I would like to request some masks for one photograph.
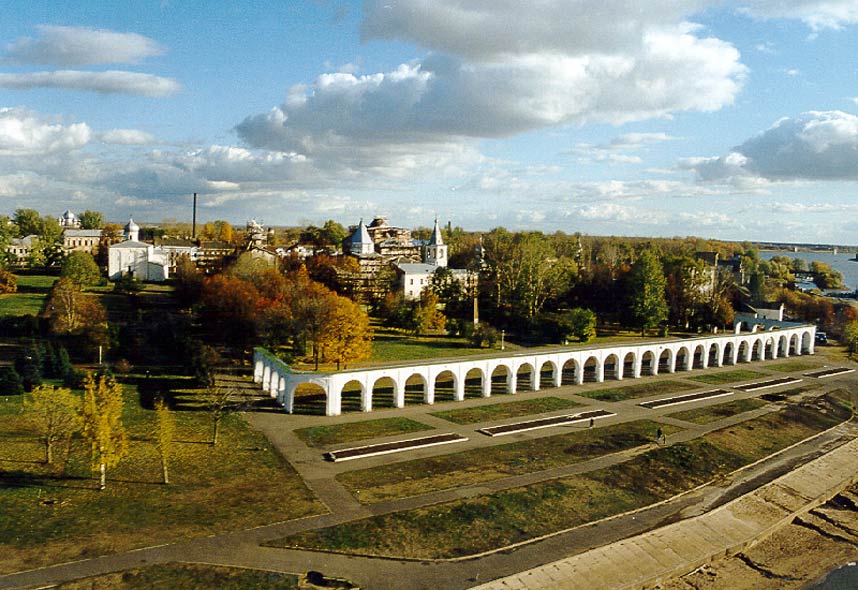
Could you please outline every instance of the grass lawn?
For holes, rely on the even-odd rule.
[[[751,370],[743,369],[730,371],[696,376],[689,379],[705,384],[716,385],[720,385],[755,379],[767,376],[766,374]]]
[[[108,470],[108,488],[100,493],[90,468],[88,448],[82,438],[73,439],[67,462],[62,451],[57,449],[54,467],[41,464],[44,450],[19,413],[21,398],[0,399],[0,574],[190,537],[244,528],[316,514],[325,510],[290,466],[260,433],[253,432],[237,414],[228,415],[222,422],[220,443],[210,446],[211,417],[203,411],[174,411],[177,425],[170,486],[160,484],[160,462],[149,436],[154,412],[141,408],[138,387],[126,384],[123,419],[130,436],[129,454],[117,467]],[[148,394],[162,385],[166,390],[183,379],[155,377],[141,384]]]
[[[294,431],[297,436],[308,445],[314,447],[322,447],[336,444],[420,431],[431,430],[432,427],[410,419],[394,417],[326,426],[318,426],[299,429]]]
[[[713,432],[694,440],[648,451],[621,464],[581,475],[563,478],[468,499],[358,520],[329,528],[297,534],[271,543],[281,547],[301,546],[358,553],[419,558],[442,558],[468,555],[509,545],[654,503],[734,470],[848,419],[848,392],[842,391],[823,399],[813,400],[734,426]]]
[[[57,277],[48,275],[16,275],[18,292],[0,295],[0,316],[38,315],[42,310],[46,296]]]
[[[503,403],[437,412],[432,415],[457,424],[469,424],[516,417],[574,408],[582,405],[574,401],[555,397],[545,397],[534,399]]]
[[[773,371],[782,372],[795,372],[812,370],[820,367],[820,363],[814,362],[794,360],[775,364],[767,365],[766,368]]]
[[[759,408],[767,404],[765,401],[751,398],[732,401],[713,406],[690,410],[669,415],[669,417],[698,424],[706,424],[724,418]]]
[[[167,563],[153,565],[143,568],[89,577],[53,586],[58,590],[210,590],[245,590],[249,589],[284,590],[298,590],[298,575],[255,570],[207,565]]]
[[[20,293],[12,293],[0,295],[0,316],[11,316],[38,315],[44,306],[45,294],[32,292],[22,292]]]
[[[578,395],[602,401],[609,401],[611,402],[643,397],[660,394],[669,394],[696,388],[696,386],[687,383],[676,381],[656,381],[626,386],[576,393]]]
[[[336,478],[363,503],[372,503],[411,496],[564,466],[652,442],[660,425],[647,420],[590,429],[580,426],[574,431],[565,434],[471,450],[442,456],[396,463],[341,474]],[[681,429],[669,426],[660,426],[669,435]]]

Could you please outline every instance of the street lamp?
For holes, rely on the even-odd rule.
[[[502,351],[505,350],[505,345],[504,341],[505,335],[505,331],[503,328],[501,331],[501,349]]]

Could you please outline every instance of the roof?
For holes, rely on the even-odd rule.
[[[197,247],[195,243],[187,239],[181,238],[176,238],[163,237],[155,239],[155,244],[162,247],[185,247],[190,248]]]
[[[133,249],[148,248],[153,246],[147,243],[137,241],[128,240],[108,246],[112,249],[116,248],[129,249]]]
[[[434,226],[432,234],[429,243],[430,246],[439,246],[444,244],[441,232],[439,226],[437,217],[434,222]]]
[[[68,237],[96,237],[100,238],[102,234],[102,229],[64,229],[64,235]]]
[[[359,223],[358,227],[351,236],[350,243],[354,244],[363,243],[373,243],[373,242],[362,219],[361,219]]]
[[[234,249],[229,243],[224,241],[213,240],[211,241],[201,241],[199,248],[207,250],[232,250]]]
[[[433,274],[439,267],[435,265],[422,263],[397,263],[396,267],[407,274]]]

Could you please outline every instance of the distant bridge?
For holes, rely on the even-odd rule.
[[[495,393],[510,393],[609,380],[633,379],[648,375],[654,375],[813,353],[816,328],[812,325],[760,320],[751,325],[743,322],[737,324],[733,333],[620,345],[607,345],[588,348],[562,348],[494,355],[442,359],[332,372],[297,372],[264,348],[254,350],[254,380],[290,413],[294,412],[297,387],[324,395],[326,416],[342,414],[344,396],[359,396],[359,407],[362,412],[372,411],[374,398],[383,398],[396,408],[405,407],[407,393],[420,396],[423,404],[434,404],[437,391],[452,392],[453,401],[463,401],[468,393],[486,398]]]

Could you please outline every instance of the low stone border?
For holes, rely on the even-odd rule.
[[[735,389],[746,392],[752,392],[779,386],[795,384],[803,381],[801,378],[786,377],[784,378],[775,379],[759,382],[736,386],[732,387]]]
[[[841,367],[839,368],[826,369],[814,371],[808,373],[804,373],[804,376],[809,377],[814,377],[820,379],[855,372],[856,369],[850,368]]]
[[[547,418],[532,420],[494,427],[486,427],[476,431],[492,437],[506,435],[555,426],[563,426],[581,422],[585,422],[591,419],[597,419],[604,418],[616,415],[615,413],[600,409],[581,413]]]
[[[685,574],[722,556],[735,554],[757,543],[794,519],[827,501],[845,488],[858,482],[855,469],[858,464],[858,440],[853,440],[749,493],[707,513],[675,523],[475,587],[471,590],[536,590],[610,588],[617,590],[636,590],[655,587],[668,579]]]
[[[723,389],[717,389],[698,393],[690,394],[639,403],[638,405],[645,408],[652,409],[680,404],[732,395],[734,393]]]
[[[428,447],[468,441],[467,437],[454,433],[444,434],[392,442],[362,446],[327,452],[323,455],[326,460],[337,462],[406,451]]]

